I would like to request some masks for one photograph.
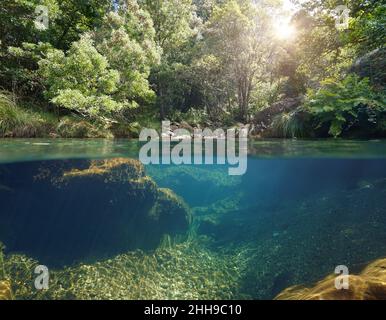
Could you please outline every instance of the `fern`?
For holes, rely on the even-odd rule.
[[[329,127],[329,134],[335,137],[339,137],[345,129],[348,129],[358,122],[359,113],[365,111],[367,114],[370,122],[374,123],[381,113],[386,111],[386,96],[374,92],[368,78],[360,79],[356,74],[351,74],[341,81],[336,81],[329,79],[322,82],[322,87],[317,92],[310,90],[307,95],[306,109],[316,118],[317,128],[327,124]]]

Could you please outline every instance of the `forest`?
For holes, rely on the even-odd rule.
[[[0,137],[101,138],[136,138],[142,128],[160,128],[162,120],[170,120],[175,128],[227,128],[249,125],[250,135],[255,137],[300,138],[377,138],[386,136],[386,2],[377,0],[284,0],[62,0],[2,0],[0,7]],[[342,20],[337,8],[343,5],[346,9],[347,17],[345,26],[337,24]]]

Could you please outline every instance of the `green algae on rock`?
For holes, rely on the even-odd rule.
[[[98,177],[103,178],[104,183],[111,182],[120,182],[124,183],[129,181],[133,179],[137,179],[141,178],[145,176],[144,168],[142,164],[138,161],[133,159],[119,158],[103,160],[90,160],[88,168],[84,169],[73,168],[68,171],[64,171],[61,176],[66,180],[78,177]]]
[[[28,207],[24,201],[10,198],[7,204],[11,207],[5,208],[5,212],[20,212],[20,223],[14,223],[19,217],[14,214],[12,219],[6,219],[10,224],[11,234],[3,239],[9,247],[14,247],[12,233],[16,235],[22,233],[26,236],[23,243],[18,242],[19,250],[40,260],[56,262],[55,266],[66,265],[89,259],[107,258],[129,250],[141,249],[148,250],[157,248],[165,234],[179,238],[188,232],[191,222],[190,208],[173,191],[159,188],[155,182],[145,174],[144,166],[137,160],[125,158],[116,158],[105,160],[70,160],[57,163],[45,163],[39,166],[32,162],[25,170],[25,181],[18,181],[21,185],[33,183],[34,187],[28,194]],[[34,211],[34,219],[27,222],[22,216]],[[34,232],[43,227],[45,231],[41,238]],[[41,246],[48,240],[51,246]],[[81,191],[88,190],[86,195]]]
[[[178,232],[178,230],[186,230],[192,222],[192,216],[189,207],[185,203],[182,198],[177,196],[171,189],[159,188],[157,194],[157,198],[156,202],[150,211],[148,215],[152,220],[156,222],[157,229],[161,230],[172,226],[172,232]]]
[[[0,281],[0,300],[12,300],[12,294],[11,285],[9,281],[7,281],[3,280],[5,281]]]
[[[349,275],[347,279],[349,286],[347,290],[338,290],[335,286],[335,280],[338,275],[331,275],[316,284],[312,287],[295,286],[288,288],[279,294],[276,298],[278,300],[382,300],[386,299],[386,259],[380,259],[371,263],[358,275]]]

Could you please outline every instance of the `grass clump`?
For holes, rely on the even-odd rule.
[[[40,111],[35,108],[32,111],[32,107],[24,107],[17,104],[10,93],[5,91],[0,91],[0,137],[5,138],[27,138],[50,137],[73,138],[113,138],[113,134],[102,124],[87,121],[75,115],[62,116],[60,119],[52,113]]]
[[[275,136],[282,138],[302,138],[306,136],[305,132],[306,132],[303,119],[302,120],[297,110],[292,112],[287,113],[283,113],[275,117],[272,124],[272,129]]]
[[[0,137],[13,137],[17,138],[26,137],[39,137],[44,136],[53,129],[55,119],[50,115],[45,113],[26,110],[16,104],[8,92],[0,92]]]

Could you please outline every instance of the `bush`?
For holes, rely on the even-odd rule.
[[[341,81],[336,81],[329,79],[322,82],[322,87],[317,91],[309,90],[305,106],[307,111],[309,111],[314,118],[315,122],[315,128],[318,129],[327,126],[329,135],[336,137],[341,136],[343,132],[351,129],[356,126],[363,126],[360,120],[365,115],[367,122],[375,126],[386,110],[386,95],[374,92],[371,86],[368,78],[360,79],[357,75],[351,74]]]

